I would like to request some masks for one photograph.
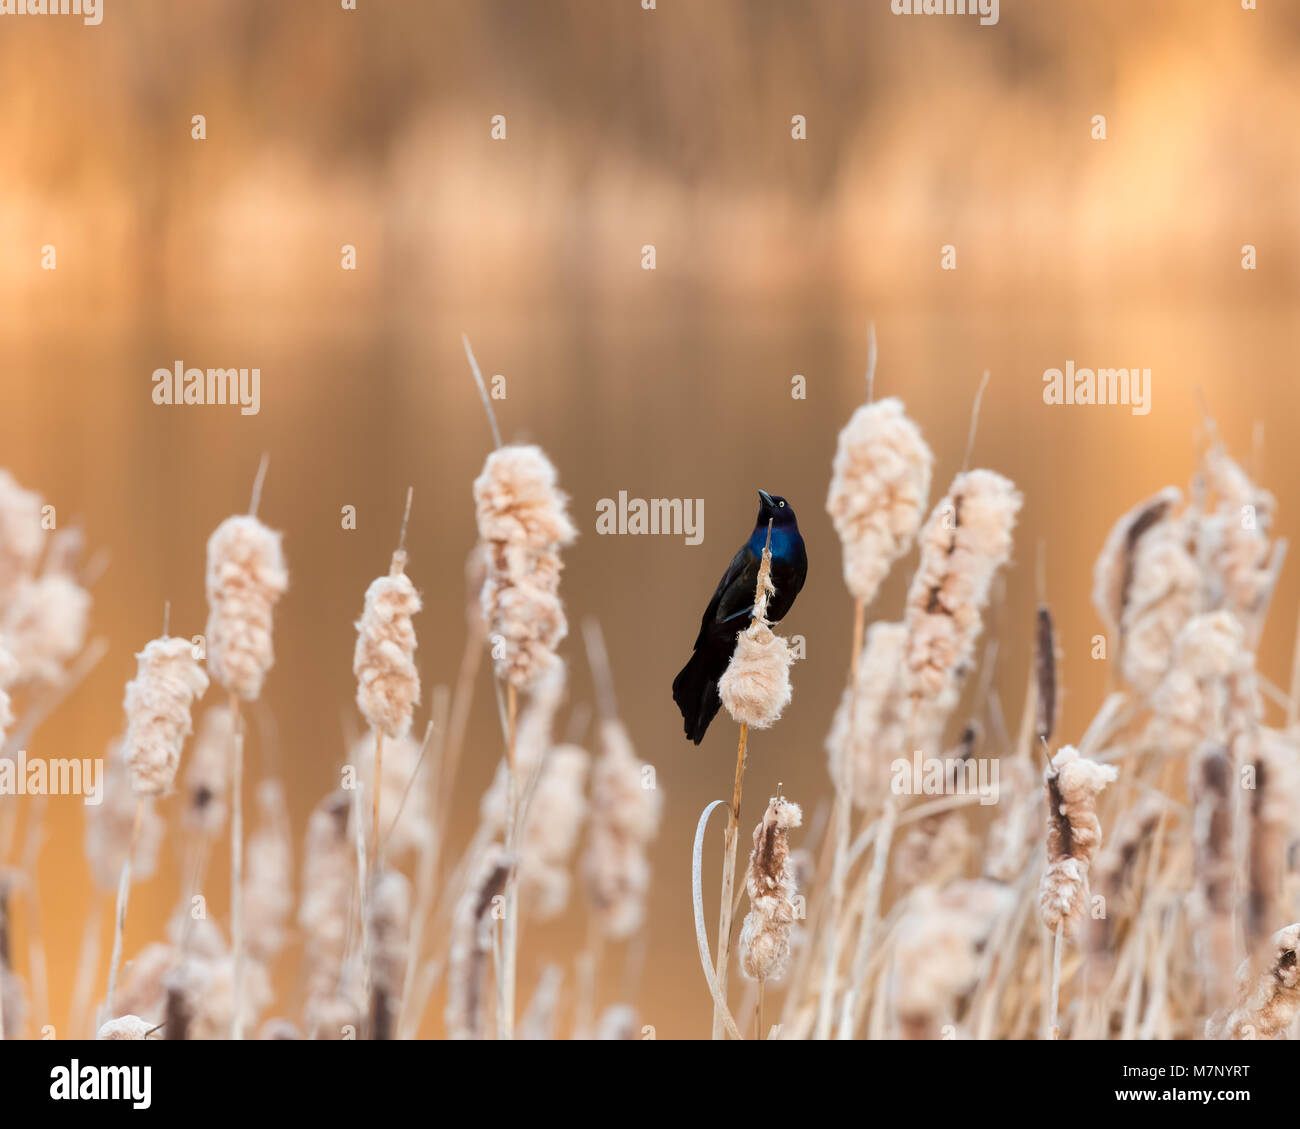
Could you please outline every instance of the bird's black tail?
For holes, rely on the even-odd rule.
[[[686,736],[697,745],[701,742],[706,731],[721,705],[718,689],[718,680],[726,665],[725,656],[720,669],[716,658],[706,647],[693,652],[691,658],[675,679],[672,686],[673,697],[683,716]]]

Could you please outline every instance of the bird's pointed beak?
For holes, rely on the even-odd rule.
[[[763,490],[759,490],[758,493],[764,505],[770,508],[774,505],[772,496],[767,492]]]

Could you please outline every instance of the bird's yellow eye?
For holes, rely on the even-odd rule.
[[[782,501],[778,503],[780,508],[784,508],[785,507],[785,503],[786,502]]]

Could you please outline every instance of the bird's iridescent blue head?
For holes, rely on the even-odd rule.
[[[793,509],[785,498],[772,495],[765,491],[759,490],[760,503],[757,524],[765,528],[770,519],[773,523],[773,528],[794,527],[798,523]]]

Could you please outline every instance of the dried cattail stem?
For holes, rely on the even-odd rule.
[[[518,929],[518,865],[516,857],[519,796],[519,782],[516,769],[518,726],[518,703],[516,686],[511,682],[507,687],[507,794],[505,850],[512,863],[507,872],[504,889],[505,903],[505,920],[503,925],[500,998],[502,1013],[498,1038],[509,1040],[514,1038],[515,996]]]
[[[238,695],[232,690],[228,704],[232,719],[231,842],[231,937],[233,953],[233,989],[231,1039],[242,1040],[242,997],[244,948],[243,941],[243,805],[242,798],[244,767],[244,734]]]
[[[740,716],[737,757],[732,799],[724,839],[724,856],[718,937],[715,971],[719,999],[726,1000],[730,953],[736,855],[743,780],[746,763],[749,722]],[[765,614],[769,598],[774,589],[770,577],[772,524],[770,520],[758,575],[752,624],[739,636],[737,652],[723,677],[719,688],[726,706],[728,694],[722,689],[739,657],[740,641],[757,626],[771,634],[766,625]],[[712,1034],[714,1040],[725,1039],[726,1027],[721,1009],[715,1000]],[[785,662],[788,701],[788,656]],[[765,712],[759,715],[759,720],[766,716]]]
[[[830,889],[831,905],[828,930],[829,936],[828,970],[837,967],[839,962],[839,930],[843,909],[853,806],[855,757],[847,754],[842,758],[841,771],[836,778],[836,801],[833,815],[836,837]],[[850,735],[855,734],[860,687],[859,674],[865,622],[865,600],[860,596],[856,599],[851,648],[849,698],[847,727]],[[832,995],[824,990],[818,1004],[817,1037],[822,1040],[829,1037],[832,1006]]]
[[[123,863],[118,885],[114,923],[114,935],[107,992],[102,1015],[112,1015],[114,997],[120,964],[131,880],[131,861],[139,836],[144,814],[145,797],[139,796],[136,802],[136,813],[132,828],[129,845]]]
[[[720,913],[715,974],[720,996],[725,1000],[728,979],[733,909],[733,899],[739,815],[744,773],[747,761],[748,724],[740,722],[737,757],[732,799],[727,826],[724,836],[724,866],[720,905]],[[717,1040],[725,1038],[725,1023],[716,1002],[712,1038]]]

